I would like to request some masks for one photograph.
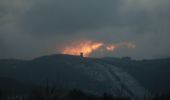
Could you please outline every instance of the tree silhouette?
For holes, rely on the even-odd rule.
[[[68,95],[68,98],[71,100],[87,100],[86,96],[87,97],[88,96],[84,95],[86,94],[81,91],[76,89],[75,89],[71,91],[70,91]]]
[[[160,95],[155,95],[152,100],[170,100],[170,94],[158,94]]]
[[[109,94],[105,93],[103,95],[103,100],[113,100],[113,96]]]
[[[52,88],[48,87],[43,88],[45,87],[43,87],[39,87],[41,88],[36,88],[32,91],[31,96],[31,100],[56,100],[58,97],[58,93],[55,87]]]
[[[0,100],[2,99],[2,90],[0,88]]]

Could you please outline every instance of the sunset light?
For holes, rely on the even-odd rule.
[[[108,51],[112,51],[111,52],[115,50],[116,48],[116,46],[114,45],[108,45],[107,47],[106,45],[106,50]]]
[[[97,50],[102,49],[105,50],[101,52],[113,52],[117,49],[121,47],[125,47],[130,49],[131,48],[135,48],[136,46],[135,44],[128,42],[123,42],[119,43],[109,44],[102,42],[98,42],[89,40],[85,40],[83,41],[77,41],[65,46],[61,49],[60,50],[61,53],[63,54],[76,55],[80,55],[80,53],[83,53],[84,58],[85,57],[89,57],[91,53],[92,54],[94,52],[99,51]]]
[[[87,40],[85,41],[74,43],[68,46],[63,48],[61,52],[63,54],[78,55],[80,55],[81,51],[85,57],[87,57],[94,51],[98,49],[103,46],[103,43],[99,42],[95,42],[91,41],[88,40],[87,42]]]

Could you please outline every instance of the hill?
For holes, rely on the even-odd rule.
[[[170,74],[170,58],[159,59],[145,60],[133,60],[128,57],[124,58],[115,58],[109,57],[111,58],[102,58],[104,59],[101,59],[107,63],[114,65],[121,68],[125,70],[129,73],[142,84],[145,88],[154,93],[170,93],[170,82],[169,78]]]
[[[79,56],[75,56],[65,55],[57,54],[59,55],[52,55],[40,57],[29,61],[18,61],[17,59],[16,63],[14,60],[10,61],[10,60],[6,61],[2,60],[0,62],[0,76],[12,78],[17,80],[23,83],[28,84],[45,85],[48,79],[48,83],[52,86],[54,86],[58,88],[69,89],[74,89],[74,88],[82,90],[89,93],[98,94],[109,93],[117,96],[124,95],[130,96],[134,98],[142,98],[145,94],[145,90],[130,74],[123,70],[123,69],[111,64],[105,62],[100,59],[84,58]]]

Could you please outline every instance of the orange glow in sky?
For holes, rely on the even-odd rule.
[[[114,45],[108,45],[107,47],[106,45],[106,50],[108,51],[112,51],[111,52],[115,50],[116,48],[116,46]]]
[[[87,57],[94,51],[98,49],[103,46],[103,43],[99,42],[95,42],[91,41],[87,40],[89,41],[85,40],[87,41],[82,41],[78,43],[74,43],[69,46],[68,46],[64,48],[63,49],[61,53],[64,54],[76,55],[80,55],[80,53],[83,53],[84,56]]]
[[[137,46],[135,44],[128,42],[123,42],[115,44],[107,44],[102,42],[98,42],[89,40],[84,40],[82,41],[77,41],[70,44],[66,46],[61,49],[60,48],[60,53],[64,54],[75,55],[80,55],[80,53],[83,53],[84,58],[85,57],[89,57],[91,53],[92,53],[100,49],[104,49],[106,53],[107,52],[114,52],[116,48],[117,49],[121,47],[134,48]]]

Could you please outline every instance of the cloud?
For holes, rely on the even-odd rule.
[[[104,27],[113,21],[112,17],[116,17],[116,14],[115,15],[114,16],[114,12],[116,13],[117,11],[118,6],[121,5],[121,0],[109,0],[105,1],[101,0],[88,0],[84,1],[76,0],[69,1],[71,0],[56,0],[58,1],[50,0],[46,1],[46,0],[41,1],[37,0],[37,1],[34,5],[34,6],[30,11],[26,12],[22,18],[21,23],[22,28],[31,33],[43,33],[47,34],[54,33],[74,33],[78,31],[96,29]]]
[[[54,33],[52,34],[75,33],[90,30],[96,30],[109,27],[114,28],[116,27],[121,28],[127,27],[135,31],[154,31],[154,29],[157,29],[163,20],[168,21],[169,12],[168,14],[169,9],[168,5],[170,4],[167,0],[141,0],[109,0],[105,1],[101,0],[85,0],[87,1],[74,0],[70,1],[70,0],[33,0],[29,2],[26,0],[1,0],[1,8],[4,12],[0,15],[5,17],[0,20],[6,20],[4,24],[11,22],[16,23],[20,31],[24,33],[41,34],[47,34]],[[163,18],[167,16],[166,20]]]
[[[108,55],[119,56],[132,56],[136,58],[142,58],[161,57],[170,56],[169,52],[170,48],[168,44],[170,41],[168,37],[170,31],[169,27],[170,23],[170,1],[166,0],[105,0],[107,1],[99,0],[58,0],[0,0],[0,45],[2,49],[0,50],[1,57],[20,57],[24,58],[58,52],[57,49],[60,45],[68,43],[74,40],[89,39],[93,40],[97,40],[109,43],[118,43],[124,41],[130,41],[134,42],[137,46],[134,50],[130,51],[126,50],[123,48],[118,50],[114,53]]]

